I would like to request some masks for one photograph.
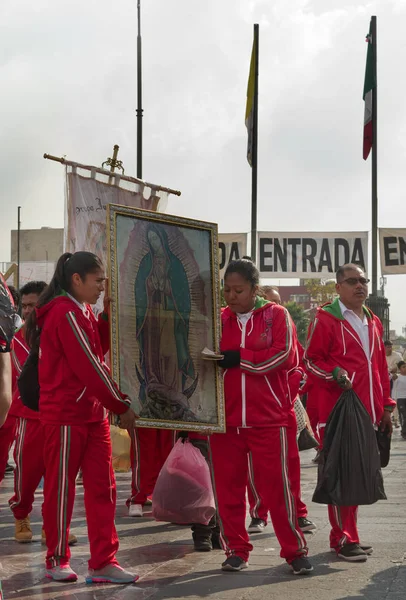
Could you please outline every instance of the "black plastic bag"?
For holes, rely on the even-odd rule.
[[[390,458],[391,442],[391,435],[387,428],[383,431],[380,430],[376,431],[376,435],[380,456],[381,468],[385,468],[389,463]]]
[[[316,448],[320,445],[307,428],[306,426],[300,433],[298,439],[298,445],[299,451],[302,451]]]
[[[33,350],[32,348],[23,366],[20,374],[18,378],[17,383],[22,403],[27,407],[35,411],[39,411],[40,385],[39,387],[38,369],[39,355],[38,350]]]
[[[0,274],[0,352],[10,352],[11,348],[11,343],[13,339],[15,331],[15,323],[16,313],[12,297],[2,276]]]
[[[353,389],[342,393],[327,422],[318,470],[318,482],[313,498],[313,502],[341,506],[369,505],[386,498],[384,487],[376,435],[370,416]]]

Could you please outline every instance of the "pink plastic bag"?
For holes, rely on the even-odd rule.
[[[163,466],[157,480],[152,499],[152,515],[156,520],[182,524],[197,523],[208,524],[216,511],[209,468],[206,461],[199,450],[192,445],[188,440],[178,440]]]

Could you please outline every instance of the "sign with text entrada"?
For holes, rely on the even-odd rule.
[[[235,260],[247,255],[247,233],[228,234],[230,233],[224,234],[219,233],[218,237],[219,243],[219,256],[220,278],[223,279],[225,270],[230,261]]]
[[[406,229],[397,229],[393,228],[389,229],[379,228],[380,247],[381,267],[382,275],[397,274],[406,274]]]
[[[299,233],[267,232],[258,232],[258,266],[261,278],[326,278],[333,277],[339,266],[350,262],[360,265],[363,270],[367,272],[368,244],[368,232],[350,232],[328,233],[318,232],[314,233],[304,232]]]

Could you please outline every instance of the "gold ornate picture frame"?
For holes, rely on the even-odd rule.
[[[107,222],[109,241],[109,266],[110,290],[113,301],[111,307],[111,359],[113,376],[122,391],[132,399],[132,407],[140,417],[136,426],[207,432],[225,432],[224,404],[222,378],[215,360],[203,360],[201,353],[205,347],[218,353],[220,338],[220,302],[217,224],[116,205],[108,205]]]

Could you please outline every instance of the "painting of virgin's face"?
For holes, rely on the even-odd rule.
[[[162,244],[160,238],[157,233],[151,230],[148,233],[148,240],[150,244],[153,251],[158,252],[163,249],[162,248]]]

